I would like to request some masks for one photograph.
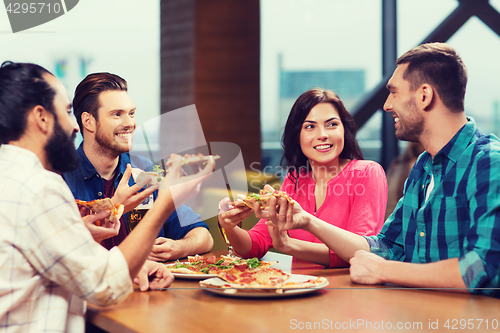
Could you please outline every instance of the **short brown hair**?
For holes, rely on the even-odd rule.
[[[404,79],[410,82],[410,89],[414,91],[425,82],[434,88],[446,107],[453,111],[459,112],[464,110],[464,103],[467,80],[467,70],[462,60],[451,46],[445,43],[434,42],[420,45],[408,51],[397,59],[396,65],[404,64],[408,63],[408,67],[403,75]]]
[[[114,74],[104,72],[89,74],[83,81],[79,83],[75,91],[75,95],[73,101],[73,107],[75,116],[83,137],[83,128],[81,116],[83,112],[87,112],[93,116],[98,121],[98,110],[100,106],[99,99],[98,100],[100,93],[107,91],[127,91],[127,82],[122,78]]]

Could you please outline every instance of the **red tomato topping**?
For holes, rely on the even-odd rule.
[[[206,260],[207,263],[210,264],[214,264],[219,260],[214,256],[211,257],[207,259]]]

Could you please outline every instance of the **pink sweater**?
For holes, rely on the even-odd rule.
[[[385,173],[380,165],[376,162],[363,160],[352,160],[339,174],[328,182],[327,194],[324,203],[315,212],[315,197],[314,193],[315,183],[309,174],[302,174],[299,180],[299,186],[295,192],[294,184],[287,175],[281,188],[300,204],[303,209],[324,221],[331,224],[360,235],[376,235],[382,227],[384,220],[388,191]],[[261,220],[249,231],[252,241],[252,249],[242,257],[256,257],[261,258],[272,246],[272,239],[265,224],[265,220]],[[299,229],[288,231],[289,236],[296,239],[317,243],[322,243],[318,238],[306,231]],[[347,263],[330,250],[330,267],[348,267]]]

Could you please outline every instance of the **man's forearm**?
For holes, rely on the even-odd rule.
[[[172,201],[169,205],[154,205],[147,213],[142,220],[118,247],[123,254],[128,264],[131,277],[134,278],[142,267],[152,248],[155,240],[166,219],[174,212],[175,207]]]
[[[458,290],[450,290],[457,292],[468,292],[460,272],[459,263],[458,258],[453,258],[431,263],[418,264],[395,261],[386,261],[382,266],[380,274],[381,278],[384,282],[408,287],[427,288],[463,288]]]
[[[306,230],[316,236],[334,252],[345,261],[348,262],[354,255],[357,250],[364,250],[370,252],[370,248],[365,238],[346,230],[337,227],[323,221],[311,215],[309,216],[310,221]]]
[[[184,238],[175,241],[179,247],[179,253],[175,256],[179,258],[185,257],[191,255],[209,252],[213,246],[213,239],[210,233],[206,228],[202,227],[198,227],[189,231]]]

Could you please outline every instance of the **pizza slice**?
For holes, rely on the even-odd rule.
[[[196,154],[185,154],[182,158],[181,162],[181,166],[190,165],[199,165],[203,166],[207,163],[209,162],[213,162],[215,160],[220,158],[220,156],[218,155],[210,155],[206,156],[200,153]],[[170,157],[165,163],[167,167],[171,167],[174,161],[173,157]]]
[[[96,221],[96,225],[100,226],[103,225],[107,228],[110,228],[113,223],[122,216],[124,210],[124,206],[120,204],[113,204],[110,198],[101,199],[89,201],[75,200],[78,206],[83,207],[90,209],[93,213],[97,213],[108,210],[112,212],[108,217],[104,219],[104,223],[99,222],[102,220]]]
[[[230,283],[224,280],[212,278],[200,282],[200,286],[205,288],[220,289],[224,289],[224,292],[229,294],[242,293],[274,293],[283,294],[288,290],[325,288],[329,283],[325,277],[319,277],[307,278],[307,276],[291,275],[290,280],[296,278],[300,278],[300,281],[287,281],[280,283],[273,283],[272,286],[258,284],[254,282],[251,286],[244,283],[239,284],[232,282]]]
[[[259,194],[253,193],[247,196],[239,195],[240,199],[235,201],[230,204],[235,207],[248,207],[252,209],[256,201],[260,204],[261,210],[265,210],[269,205],[269,201],[272,196],[277,198],[282,197],[286,198],[288,202],[289,202],[293,205],[294,201],[286,192],[277,190],[271,191],[261,190]]]
[[[235,265],[230,269],[221,271],[216,273],[217,276],[232,284],[236,284],[243,288],[274,288],[279,286],[284,282],[289,279],[290,275],[282,270],[270,267],[258,268],[248,268],[248,266],[242,265]]]
[[[193,256],[188,256],[188,262],[181,262],[177,260],[174,264],[168,264],[166,268],[170,269],[172,273],[191,274],[212,274],[216,275],[220,272],[228,270],[236,266],[240,269],[257,268],[265,268],[275,264],[276,262],[261,261],[257,258],[247,259],[236,258],[222,255],[219,257],[214,256],[207,258],[197,255]]]

